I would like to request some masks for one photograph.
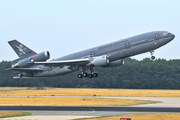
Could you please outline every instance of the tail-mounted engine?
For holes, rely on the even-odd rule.
[[[29,57],[21,60],[17,62],[17,63],[12,65],[11,67],[14,68],[18,68],[18,67],[22,68],[31,66],[31,64],[27,64],[27,63],[32,62],[36,62],[45,61],[49,59],[50,58],[50,54],[47,50],[46,52],[43,52]]]

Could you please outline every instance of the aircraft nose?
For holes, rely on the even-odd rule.
[[[171,33],[170,33],[164,38],[164,42],[167,43],[171,41],[175,38],[175,35]]]
[[[172,34],[172,40],[176,37],[174,36],[176,35]]]
[[[175,35],[174,34],[170,34],[169,38],[170,36],[170,39],[168,40],[172,41],[175,37]]]

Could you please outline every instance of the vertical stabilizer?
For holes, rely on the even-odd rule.
[[[17,40],[13,40],[8,42],[13,49],[20,58],[28,57],[33,55],[38,54],[32,50],[18,41]]]

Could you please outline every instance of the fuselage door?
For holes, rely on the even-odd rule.
[[[130,48],[130,44],[128,40],[127,39],[125,43],[126,45],[126,49]]]
[[[125,43],[126,49],[124,51],[125,56],[128,57],[130,55],[130,51],[129,47],[130,49],[130,44],[128,40],[126,40]]]
[[[159,35],[157,34],[155,34],[155,39],[158,40],[159,40]]]

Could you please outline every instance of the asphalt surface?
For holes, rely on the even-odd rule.
[[[19,111],[30,112],[34,114],[30,116],[26,116],[7,118],[3,118],[3,120],[12,120],[16,119],[21,120],[27,119],[44,120],[68,120],[80,118],[87,118],[103,116],[119,115],[130,114],[136,114],[155,113],[180,113],[180,97],[104,97],[102,98],[117,99],[122,99],[139,100],[158,101],[159,103],[150,104],[136,105],[124,107],[124,106],[119,107],[119,106],[108,107],[102,106],[0,106],[0,110],[13,111]]]
[[[0,110],[23,110],[30,111],[28,110],[45,111],[111,111],[132,112],[180,112],[180,108],[164,107],[102,107],[98,106],[100,107],[94,106],[95,107],[91,106],[0,106]]]

